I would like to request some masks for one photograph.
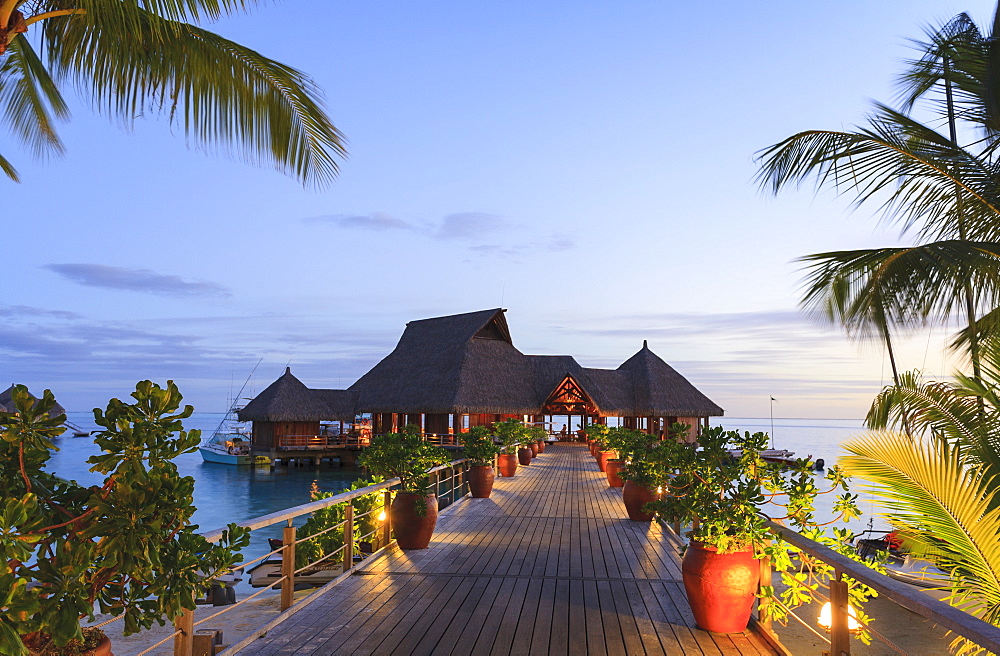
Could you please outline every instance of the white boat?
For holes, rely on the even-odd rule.
[[[218,428],[208,440],[202,443],[199,449],[204,461],[222,464],[240,465],[269,464],[269,459],[265,456],[251,454],[251,433],[237,422],[224,420],[222,425]]]
[[[236,414],[241,408],[235,404],[231,404],[229,409],[216,429],[208,440],[204,440],[198,448],[205,462],[233,465],[248,465],[269,464],[270,460],[264,455],[252,455],[252,436],[251,432],[245,423],[238,420]],[[260,363],[259,360],[235,398],[239,399]]]

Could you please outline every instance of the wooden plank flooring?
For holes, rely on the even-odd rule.
[[[430,549],[391,553],[365,565],[354,577],[320,592],[318,598],[239,653],[258,656],[285,654],[480,654],[484,655],[591,654],[630,656],[642,654],[773,654],[756,634],[713,635],[696,628],[685,599],[678,556],[657,525],[628,521],[619,490],[609,487],[584,445],[556,444],[510,479],[497,478],[491,499],[465,499],[442,511]]]

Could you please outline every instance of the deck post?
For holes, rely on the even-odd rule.
[[[382,546],[386,546],[390,543],[391,537],[391,517],[390,513],[391,501],[391,491],[387,489],[383,494],[383,511],[385,515],[385,519],[383,523],[382,538]]]
[[[830,598],[832,610],[831,623],[831,656],[850,656],[850,636],[848,622],[848,585],[843,579],[843,572],[835,569],[833,578],[830,582]]]
[[[174,636],[173,651],[173,656],[193,656],[194,647],[193,643],[194,639],[194,611],[185,609],[181,615],[177,616],[174,620],[174,627],[181,632]]]
[[[354,529],[353,506],[353,502],[347,502],[345,509],[344,538],[343,572],[347,572],[352,568],[353,564]]]
[[[293,606],[295,581],[295,554],[296,534],[290,518],[283,531],[282,570],[283,580],[281,586],[280,610],[284,611]]]

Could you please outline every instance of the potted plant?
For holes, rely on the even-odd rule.
[[[667,522],[693,523],[687,534],[691,541],[682,560],[682,574],[689,602],[699,627],[719,633],[742,632],[746,627],[758,588],[759,566],[755,559],[769,557],[777,571],[790,567],[789,546],[767,527],[768,516],[761,511],[766,502],[785,516],[775,518],[790,522],[790,526],[814,539],[821,539],[813,519],[813,503],[818,492],[810,462],[802,461],[794,471],[782,470],[781,466],[764,462],[759,453],[767,447],[767,434],[732,431],[715,426],[702,431],[698,444],[687,445],[675,439],[663,440],[648,451],[646,459],[664,491],[662,497],[648,505]],[[834,507],[846,520],[859,514],[840,469],[832,467],[826,477],[830,483],[829,491],[844,490]],[[782,576],[792,592],[783,596],[787,607],[809,599],[810,593],[802,577]],[[774,594],[769,580],[761,588],[765,594]],[[678,435],[685,427],[676,423],[671,432]],[[864,588],[855,586],[855,595],[865,596]],[[842,553],[848,548],[843,544],[836,545]],[[830,540],[831,547],[840,541]]]
[[[93,620],[95,610],[124,616],[124,632],[127,636],[195,609],[195,597],[211,580],[229,569],[239,559],[239,550],[249,542],[249,531],[231,524],[220,543],[213,545],[197,534],[191,521],[194,478],[179,475],[173,458],[197,450],[201,431],[185,431],[181,422],[193,413],[191,405],[179,410],[182,397],[172,380],[163,388],[145,380],[137,384],[131,404],[112,398],[104,412],[95,408],[95,423],[104,429],[94,439],[103,452],[88,459],[93,471],[105,475],[103,485],[86,487],[48,473],[44,468],[56,446],[51,440],[64,432],[65,415],[50,416],[55,400],[49,389],[37,400],[21,384],[12,388],[13,413],[0,413],[0,653],[12,655],[35,653],[55,654],[110,653],[110,643],[101,631],[81,629],[82,619]]]
[[[519,421],[515,419],[509,419],[494,424],[494,431],[500,442],[505,454],[512,455],[516,453],[517,463],[525,466],[530,465],[532,455],[530,449],[526,445],[528,437],[526,427]],[[512,477],[516,471],[516,463],[511,474]],[[502,468],[501,472],[505,477],[507,475]],[[505,466],[501,462],[501,467]]]
[[[464,455],[470,461],[469,484],[472,497],[477,498],[490,498],[495,476],[492,465],[495,457],[499,454],[500,450],[489,430],[483,426],[476,426],[463,436]]]
[[[529,438],[535,440],[538,446],[538,453],[544,453],[546,446],[546,441],[548,437],[548,432],[543,427],[535,426],[527,429],[529,436]]]
[[[593,424],[586,427],[585,434],[589,450],[592,456],[597,460],[599,450],[603,444],[602,440],[611,429],[607,426],[603,424]]]
[[[609,448],[617,454],[617,458],[607,459],[605,466],[605,473],[610,487],[624,487],[625,481],[622,475],[628,462],[633,458],[629,457],[631,452],[650,443],[651,437],[641,432],[620,427],[608,429],[604,439]]]
[[[400,478],[400,489],[395,495],[389,510],[391,525],[398,544],[403,550],[428,548],[436,524],[438,505],[436,490],[432,489],[428,470],[448,461],[448,452],[444,449],[430,444],[424,441],[417,426],[408,424],[401,433],[390,433],[372,437],[370,444],[358,459],[358,463],[383,479]]]

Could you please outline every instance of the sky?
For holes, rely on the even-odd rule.
[[[516,347],[528,354],[571,354],[584,366],[615,368],[648,341],[651,348],[734,417],[752,417],[777,417],[860,418],[889,375],[883,350],[800,313],[800,257],[809,253],[907,243],[870,208],[852,209],[849,199],[805,185],[775,197],[757,188],[755,153],[803,129],[846,129],[862,124],[873,100],[894,101],[894,80],[924,29],[964,11],[985,26],[995,5],[983,1],[783,2],[522,2],[284,0],[213,24],[210,29],[309,74],[323,90],[329,115],[348,140],[349,154],[335,183],[317,192],[275,172],[203,152],[163,116],[139,116],[130,131],[111,122],[70,92],[72,119],[60,128],[66,155],[38,162],[5,135],[0,150],[21,171],[21,184],[4,181],[3,291],[0,295],[0,386],[21,382],[37,393],[49,387],[69,411],[84,411],[130,393],[138,379],[173,380],[198,411],[220,412],[259,362],[248,392],[258,392],[289,367],[310,388],[346,388],[392,349],[408,321],[503,306]],[[944,377],[954,370],[938,331],[919,331],[901,345],[901,367]]]

